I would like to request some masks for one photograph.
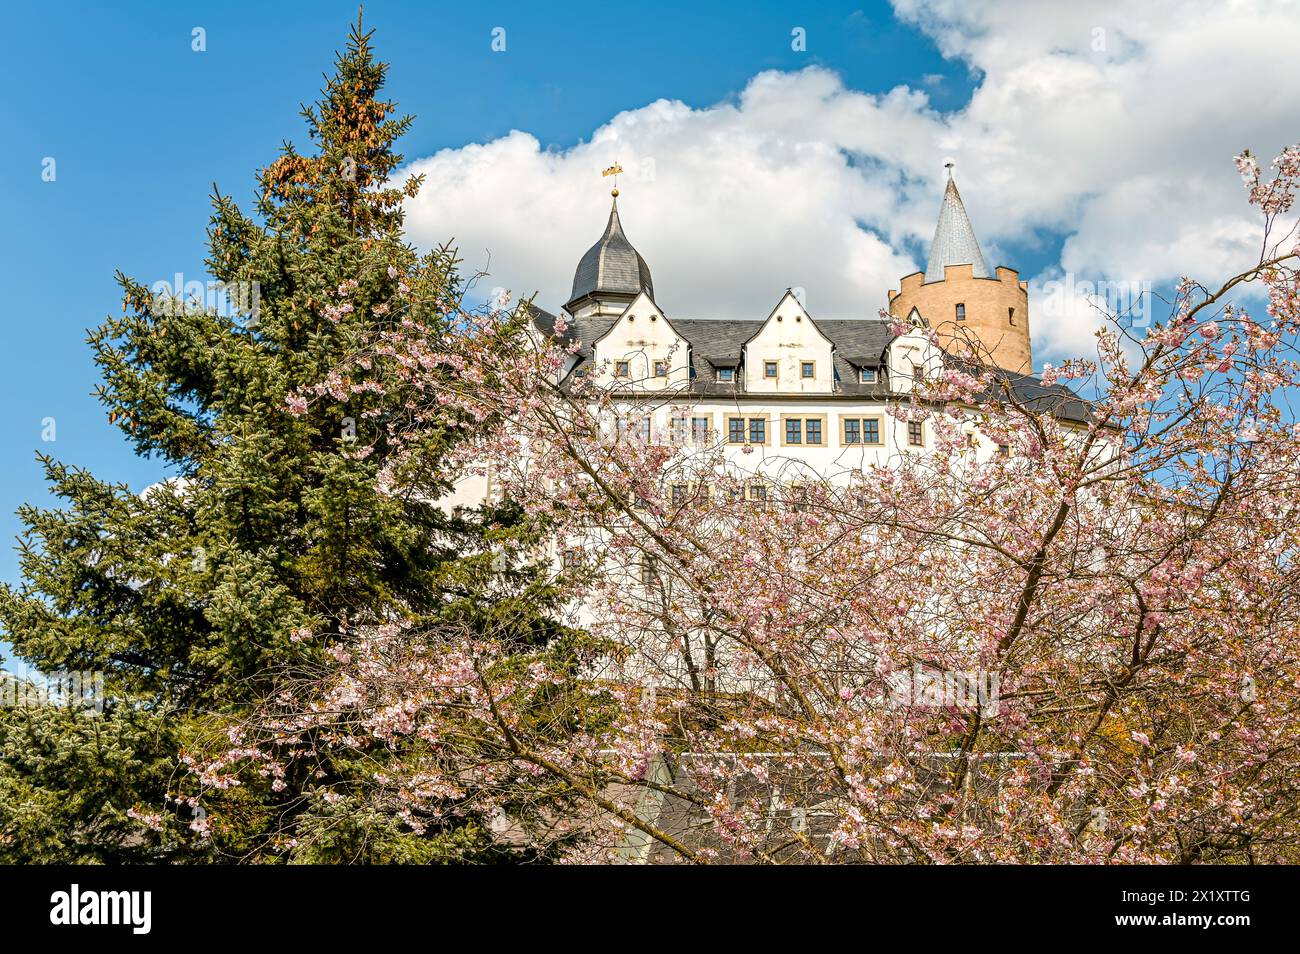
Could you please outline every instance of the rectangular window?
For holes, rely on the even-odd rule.
[[[688,498],[688,488],[686,484],[677,483],[672,485],[671,490],[671,501],[674,506],[680,506],[684,504]]]
[[[875,383],[877,380],[877,371],[873,368],[860,368],[860,383]]]
[[[691,432],[694,443],[698,445],[705,445],[709,443],[709,435],[710,425],[709,418],[705,417],[693,417],[691,423]]]
[[[811,379],[815,377],[815,362],[801,362],[801,377],[804,379]]]
[[[775,379],[777,377],[778,363],[775,361],[766,361],[764,364],[764,374],[765,378]]]
[[[654,372],[654,376],[658,378],[666,378],[668,374],[668,362],[665,360],[656,360],[653,366]]]
[[[647,417],[639,420],[636,424],[636,435],[638,440],[644,444],[649,444],[651,437],[651,420]]]
[[[913,383],[917,386],[923,386],[925,383],[925,371],[923,367],[919,365],[912,365],[912,375]]]
[[[573,570],[581,564],[582,556],[582,551],[579,549],[569,548],[562,551],[562,567],[566,570]]]
[[[881,443],[880,418],[876,417],[864,418],[842,418],[844,445],[872,445]]]
[[[767,488],[765,484],[755,483],[748,486],[748,498],[751,503],[764,504],[767,502]]]
[[[728,417],[728,443],[742,443],[765,444],[767,440],[766,428],[767,424],[767,417],[761,417],[745,418],[741,417]]]
[[[719,368],[717,371],[717,379],[721,382],[732,382],[734,379],[734,368]]]
[[[781,415],[781,430],[784,446],[803,446],[812,445],[819,446],[823,444],[823,435],[825,427],[825,420],[823,416],[814,417],[792,416]]]
[[[648,587],[653,585],[657,580],[657,570],[655,558],[649,555],[643,555],[641,563],[640,573],[642,585]]]
[[[681,414],[674,414],[670,419],[670,434],[671,442],[676,446],[680,446],[684,444],[686,440],[686,430],[687,420],[685,415]]]
[[[614,373],[616,377],[620,377],[625,378],[630,376],[630,361],[616,361]]]
[[[997,450],[998,448],[998,455],[1001,457],[1009,457],[1010,453],[1010,449],[1008,445],[1004,444],[999,444]]]
[[[956,320],[963,321],[966,319],[966,311],[964,303],[959,303],[955,305],[956,316]]]
[[[923,422],[917,421],[908,421],[908,437],[909,445],[919,447],[924,445],[924,441]]]
[[[1015,310],[1013,306],[1008,309],[1008,320],[1010,325],[1015,325]]]

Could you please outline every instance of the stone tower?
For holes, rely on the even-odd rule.
[[[1017,270],[1000,266],[990,275],[949,167],[949,177],[925,273],[918,272],[902,277],[899,290],[888,293],[890,314],[905,319],[915,307],[948,351],[1016,372],[1032,373],[1027,282],[1021,281]]]

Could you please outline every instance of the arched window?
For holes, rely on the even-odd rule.
[[[956,316],[956,320],[963,321],[966,319],[966,311],[964,303],[957,303],[955,307]]]

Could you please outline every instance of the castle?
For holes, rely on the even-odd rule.
[[[1044,387],[1033,375],[1027,283],[1011,268],[988,269],[950,170],[926,270],[905,276],[888,297],[889,318],[815,319],[788,288],[765,317],[719,320],[669,316],[657,303],[649,265],[626,237],[619,214],[617,189],[604,233],[577,263],[563,330],[557,336],[555,315],[534,308],[536,331],[571,347],[573,353],[561,377],[573,381],[583,378],[613,390],[627,409],[629,425],[643,438],[761,453],[747,461],[748,469],[762,475],[766,462],[797,463],[825,478],[927,448],[927,424],[888,414],[891,403],[912,399],[915,384],[955,361],[987,364],[1018,399],[1072,422],[1086,421],[1085,405],[1063,386]],[[1008,453],[972,431],[971,438],[981,454]]]

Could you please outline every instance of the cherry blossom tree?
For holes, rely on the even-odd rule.
[[[878,466],[815,474],[792,462],[762,466],[717,444],[635,426],[644,410],[690,411],[688,392],[659,392],[631,402],[587,376],[562,375],[576,347],[526,327],[527,306],[438,314],[406,292],[390,304],[393,326],[315,390],[289,396],[291,412],[382,386],[403,410],[383,423],[392,461],[381,480],[388,493],[420,493],[425,426],[455,409],[467,430],[456,465],[523,510],[536,530],[537,547],[484,554],[492,567],[539,567],[570,601],[562,639],[521,641],[508,613],[489,626],[413,628],[394,618],[356,627],[323,670],[296,673],[229,744],[196,760],[193,797],[208,801],[247,772],[273,773],[337,745],[372,754],[375,772],[344,795],[416,828],[454,812],[486,812],[503,844],[557,848],[569,860],[934,863],[1300,861],[1300,429],[1288,403],[1298,381],[1297,232],[1285,230],[1300,169],[1300,148],[1290,148],[1264,174],[1248,152],[1236,161],[1263,222],[1260,260],[1214,287],[1183,280],[1163,321],[1140,333],[1117,319],[1099,331],[1097,357],[1044,370],[1042,395],[1030,401],[999,371],[954,360],[891,407],[896,417],[926,421],[934,447]],[[1084,415],[1061,414],[1067,402],[1086,399]],[[1237,299],[1245,289],[1265,305],[1247,310]]]

